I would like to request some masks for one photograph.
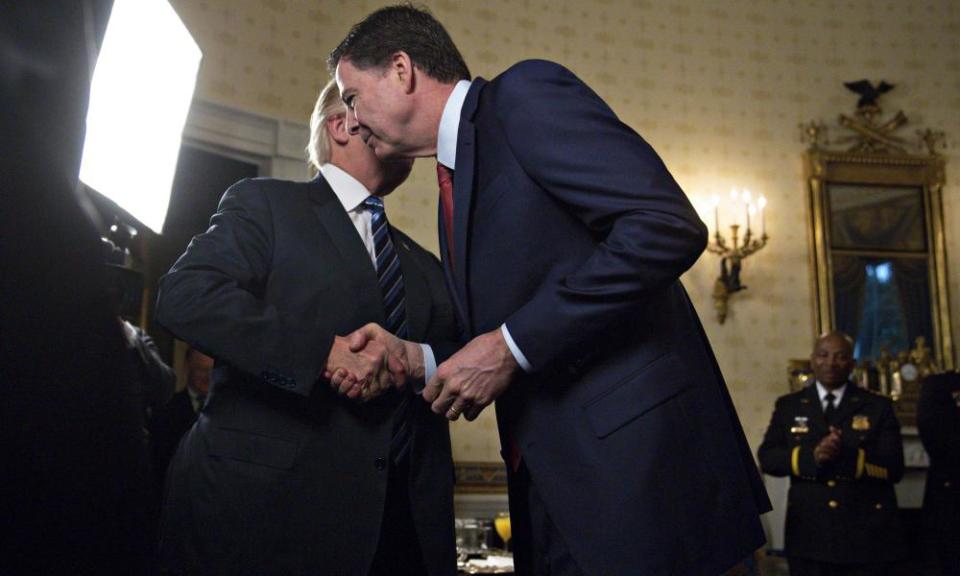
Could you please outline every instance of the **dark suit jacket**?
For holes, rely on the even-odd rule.
[[[334,336],[346,334],[368,322],[384,323],[383,306],[375,271],[360,238],[339,201],[321,176],[306,184],[264,179],[244,180],[227,190],[207,232],[194,238],[185,253],[161,281],[157,314],[161,324],[217,360],[212,388],[203,411],[171,462],[164,516],[162,552],[167,562],[184,571],[220,574],[366,574],[376,548],[387,484],[387,461],[399,392],[393,391],[365,405],[339,397],[321,377]],[[455,573],[452,503],[452,467],[447,421],[431,412],[427,404],[414,398],[408,414],[414,425],[409,484],[418,537],[431,575]],[[392,232],[404,275],[410,339],[432,343],[440,361],[452,351],[440,343],[456,336],[453,314],[436,259],[395,228]]]
[[[765,473],[775,476],[790,476],[785,540],[786,553],[791,556],[842,564],[888,562],[900,558],[904,550],[894,485],[902,477],[904,469],[903,449],[899,426],[890,400],[849,384],[837,409],[844,447],[835,463],[817,468],[812,451],[828,431],[815,385],[779,398],[759,452],[761,467]]]
[[[930,459],[923,504],[925,536],[926,543],[945,565],[951,562],[954,570],[960,571],[960,521],[960,419],[960,375],[956,371],[927,377],[923,382],[917,413],[917,422],[921,439]]]
[[[198,414],[194,411],[189,392],[185,389],[174,395],[168,403],[154,410],[148,423],[153,461],[153,468],[158,486],[162,487],[169,463],[176,450],[180,440],[195,422]]]
[[[504,322],[534,370],[516,379],[496,404],[501,437],[514,437],[548,509],[580,567],[588,574],[719,574],[765,542],[758,516],[770,507],[726,387],[695,312],[678,279],[704,249],[707,231],[655,152],[572,73],[548,61],[520,62],[492,81],[474,80],[464,103],[458,137],[454,190],[454,269],[444,264],[467,337],[492,330]],[[448,251],[441,222],[442,254]]]

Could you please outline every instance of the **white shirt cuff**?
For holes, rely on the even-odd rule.
[[[532,368],[529,362],[526,358],[523,353],[515,342],[510,334],[506,324],[501,324],[501,331],[504,337],[506,343],[512,354],[522,369],[526,372],[531,372]]]
[[[431,347],[428,344],[420,343],[423,353],[424,375],[424,381],[415,383],[414,386],[414,391],[417,395],[421,394],[427,382],[429,382],[437,370],[437,366],[435,357]]]

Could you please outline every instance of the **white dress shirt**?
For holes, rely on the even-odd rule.
[[[458,136],[461,113],[471,82],[467,80],[460,80],[455,86],[446,103],[440,121],[437,143],[437,162],[455,171],[456,159],[456,147]],[[514,357],[523,370],[527,372],[531,372],[531,365],[512,337],[505,323],[500,328],[505,341]]]
[[[834,390],[829,390],[818,381],[817,380],[816,385],[818,394],[821,404],[822,409],[825,411],[828,404],[826,397],[828,393],[832,393],[835,399],[834,404],[835,409],[839,407],[848,383]]]
[[[364,244],[372,264],[376,270],[376,257],[375,246],[372,229],[372,215],[363,203],[371,194],[357,179],[340,168],[327,162],[321,166],[320,170],[324,178],[333,190],[354,225]],[[429,382],[437,367],[435,357],[431,347],[427,344],[421,343],[425,372],[425,382]],[[414,387],[419,393],[423,388]]]

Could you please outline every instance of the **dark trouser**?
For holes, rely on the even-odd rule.
[[[521,462],[518,471],[510,473],[509,494],[512,536],[511,544],[514,554],[515,573],[519,576],[584,576],[584,572],[577,566],[563,538],[552,521],[525,464]]]
[[[409,456],[399,465],[390,464],[386,501],[377,550],[369,574],[371,576],[423,576],[427,574],[413,520],[409,495]]]
[[[960,535],[949,534],[937,542],[932,554],[928,554],[930,557],[928,563],[929,567],[929,573],[934,576],[960,576],[960,543]]]
[[[573,558],[564,539],[552,521],[525,464],[522,460],[517,472],[510,472],[509,495],[512,536],[511,544],[513,549],[515,573],[518,576],[585,576]],[[738,576],[751,576],[757,574],[756,565],[751,556],[726,574]],[[859,576],[859,573],[850,573],[850,576]]]
[[[882,576],[887,574],[888,564],[884,563],[858,564],[837,564],[818,561],[804,558],[788,557],[790,576]]]

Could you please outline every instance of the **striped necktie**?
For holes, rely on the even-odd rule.
[[[399,259],[392,241],[382,199],[375,196],[370,196],[364,201],[364,205],[370,210],[372,218],[371,224],[374,241],[378,282],[383,301],[386,320],[384,328],[402,339],[407,339],[407,328],[405,308],[405,291]]]
[[[381,292],[386,320],[384,328],[402,339],[407,339],[408,333],[405,309],[405,289],[399,259],[392,241],[382,199],[371,195],[363,203],[371,213],[371,225],[374,242],[377,274],[379,287]],[[390,451],[391,460],[398,465],[407,454],[411,445],[412,435],[409,413],[410,405],[410,394],[403,393],[394,412],[394,423]]]

